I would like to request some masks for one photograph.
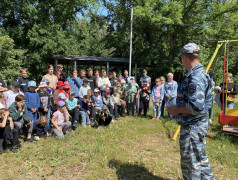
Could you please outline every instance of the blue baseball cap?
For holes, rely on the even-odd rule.
[[[28,83],[28,87],[37,87],[36,84],[36,82],[34,81],[29,81]]]
[[[59,107],[61,107],[65,106],[65,102],[63,101],[59,101],[58,104]]]
[[[183,54],[199,54],[200,53],[200,49],[198,45],[194,43],[189,43],[185,45],[184,45],[182,49],[178,55],[179,57]]]

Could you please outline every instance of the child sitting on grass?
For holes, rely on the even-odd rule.
[[[47,132],[49,132],[49,130],[47,126],[47,117],[43,115],[41,115],[39,119],[36,121],[35,122],[33,126],[34,131],[32,131],[36,133],[36,136],[34,137],[36,141],[40,140],[40,135],[44,132],[46,133],[46,137],[48,137],[51,135]]]
[[[110,95],[110,90],[109,89],[105,89],[105,94],[102,98],[103,100],[103,104],[106,105],[111,115],[112,113],[113,115],[113,108],[114,110],[113,103],[113,102]]]
[[[117,120],[119,119],[119,115],[120,113],[121,117],[124,117],[125,115],[125,107],[123,103],[122,103],[120,99],[120,94],[119,96],[117,88],[114,88],[114,92],[112,96],[111,96],[113,103],[115,115],[115,119]]]
[[[86,125],[90,125],[90,121],[89,117],[90,113],[88,104],[90,99],[88,95],[86,95],[82,98],[84,99],[80,99],[78,102],[78,105],[80,105],[79,111],[81,116],[82,122],[83,123],[81,123],[83,127],[86,127]]]
[[[95,125],[95,121],[96,113],[102,110],[103,103],[102,98],[100,94],[100,90],[97,88],[94,89],[94,94],[93,98],[94,100],[94,104],[92,108],[92,117],[91,117],[93,125]]]
[[[72,128],[74,131],[77,127],[78,129],[79,115],[79,111],[80,105],[77,105],[78,101],[75,97],[75,93],[74,91],[70,91],[69,93],[69,97],[66,101],[68,111],[71,117],[70,116],[71,125],[72,123]]]
[[[17,95],[15,99],[15,101],[9,108],[10,113],[10,117],[12,117],[14,124],[15,128],[19,130],[19,132],[22,130],[23,126],[26,126],[27,133],[27,141],[31,142],[35,141],[34,140],[31,136],[33,129],[33,124],[28,113],[27,107],[25,104],[25,96],[21,95]]]
[[[53,126],[53,131],[56,137],[59,138],[64,138],[64,136],[69,128],[71,127],[71,122],[69,120],[69,114],[67,110],[66,105],[64,101],[59,101],[57,107],[58,105],[58,109],[57,111],[53,113],[53,116],[51,122]]]
[[[34,126],[34,124],[37,119],[38,109],[40,106],[40,99],[39,94],[35,92],[36,86],[36,82],[34,81],[29,81],[28,85],[29,91],[25,93],[25,96],[26,102],[25,102],[28,109],[28,113]],[[28,141],[28,140],[29,139],[25,140]]]
[[[162,85],[161,80],[160,78],[157,78],[155,82],[157,84],[153,87],[152,91],[152,95],[153,109],[153,116],[152,120],[155,120],[156,117],[156,120],[159,120],[161,113],[161,107],[164,96],[164,90]]]
[[[17,149],[21,147],[20,143],[18,140],[19,135],[17,129],[14,129],[14,124],[12,119],[9,115],[9,110],[8,110],[4,108],[0,109],[0,155],[3,151],[4,148],[5,150],[10,143],[10,150],[15,153],[16,151],[17,153]]]
[[[112,114],[110,114],[108,107],[105,105],[104,105],[101,112],[100,111],[99,118],[99,126],[102,125],[100,126],[105,126],[109,127],[110,122],[111,124],[112,118]]]

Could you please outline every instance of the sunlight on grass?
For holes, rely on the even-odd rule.
[[[14,154],[8,152],[0,156],[2,170],[0,174],[1,179],[75,179],[181,179],[179,148],[178,141],[174,143],[171,139],[177,127],[176,121],[165,118],[158,121],[153,121],[149,118],[139,118],[130,116],[113,123],[110,128],[102,127],[98,129],[88,128],[81,128],[67,135],[65,139],[61,140],[53,138],[42,138],[38,143],[23,143],[23,147],[18,153]],[[233,136],[224,134],[220,130],[221,126],[217,123],[217,118],[219,111],[218,107],[214,103],[214,112],[213,125],[211,126],[207,140],[207,151],[216,179],[236,179],[238,176],[238,142],[238,138]],[[149,113],[151,116],[152,109]]]

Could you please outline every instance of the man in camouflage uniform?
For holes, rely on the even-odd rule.
[[[176,106],[167,107],[167,111],[172,115],[177,115],[177,121],[181,126],[179,144],[180,142],[181,167],[184,180],[188,180],[208,179],[210,180],[214,179],[210,164],[208,160],[208,157],[205,151],[206,147],[206,137],[208,129],[208,125],[207,114],[212,105],[212,88],[211,81],[208,75],[205,71],[199,60],[199,56],[200,50],[199,46],[193,43],[189,43],[184,46],[181,51],[179,55],[182,59],[182,63],[187,72],[184,76],[182,83],[179,85],[177,95]]]

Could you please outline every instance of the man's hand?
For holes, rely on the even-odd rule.
[[[82,106],[78,105],[75,107],[79,108]]]
[[[90,115],[90,111],[87,111],[88,115]]]
[[[48,108],[46,108],[45,107],[44,112],[48,112]]]
[[[172,96],[168,95],[167,94],[167,98],[170,98]]]
[[[32,121],[30,119],[27,125],[27,126],[31,125]]]

